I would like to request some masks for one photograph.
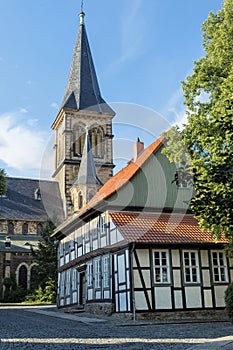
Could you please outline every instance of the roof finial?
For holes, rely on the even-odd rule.
[[[80,20],[80,25],[84,25],[84,21],[85,13],[83,11],[83,0],[81,0],[81,5]]]

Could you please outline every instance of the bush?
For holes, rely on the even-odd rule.
[[[55,285],[54,281],[50,278],[49,278],[45,285],[45,287],[40,286],[30,294],[26,296],[26,300],[25,298],[26,303],[47,303],[51,304],[56,302],[56,292]]]
[[[226,291],[225,292],[225,297],[226,311],[231,322],[232,324],[233,322],[233,283],[230,283]]]

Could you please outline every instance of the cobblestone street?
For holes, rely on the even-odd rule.
[[[193,349],[199,345],[203,344],[207,350],[218,349],[218,347],[214,347],[210,344],[214,339],[219,338],[232,336],[233,332],[233,326],[228,322],[198,323],[170,324],[154,324],[150,322],[124,321],[110,317],[103,318],[94,316],[87,318],[85,314],[75,315],[67,315],[62,312],[48,309],[10,308],[0,308],[0,350],[17,349],[34,349],[38,350],[45,349],[58,349],[62,350],[69,349],[119,349],[138,350],[156,349],[157,350],[180,350]],[[229,343],[223,349],[233,349],[233,343]]]

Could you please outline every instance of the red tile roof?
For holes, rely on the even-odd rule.
[[[130,212],[109,212],[113,222],[117,227],[127,242],[148,243],[201,243],[217,243],[216,240],[212,238],[210,233],[201,231],[197,221],[192,215],[147,213],[141,212],[134,213]],[[227,240],[223,238],[218,243],[228,243]]]

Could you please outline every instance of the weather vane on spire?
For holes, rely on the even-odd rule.
[[[83,12],[83,4],[84,6],[83,2],[85,1],[81,0],[81,12]]]

